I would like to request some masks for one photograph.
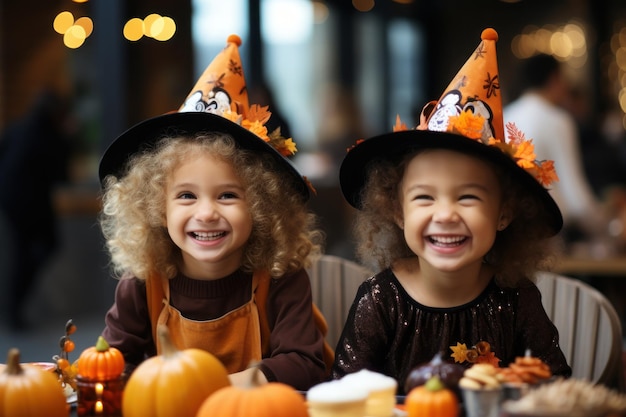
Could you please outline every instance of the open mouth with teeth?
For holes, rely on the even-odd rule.
[[[444,247],[451,247],[458,246],[464,243],[468,238],[464,236],[428,236],[427,238],[430,243],[437,246]]]
[[[223,232],[191,232],[190,235],[195,239],[203,241],[208,241],[220,239],[226,235],[226,231],[221,231]]]

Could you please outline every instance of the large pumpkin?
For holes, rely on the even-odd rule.
[[[40,369],[36,366],[20,365],[20,354],[18,349],[11,349],[8,354],[7,364],[0,374],[0,417],[68,417],[69,410],[63,390],[54,373]]]
[[[213,355],[204,350],[196,349],[190,349],[180,350],[175,347],[170,339],[168,330],[165,325],[158,325],[157,332],[162,349],[162,354],[147,359],[138,366],[128,379],[123,395],[122,404],[122,414],[126,417],[187,417],[195,415],[203,401],[211,394],[219,389],[230,385],[228,373],[223,364]]]
[[[102,336],[99,336],[95,346],[88,347],[82,352],[78,360],[78,375],[83,378],[90,381],[106,381],[116,379],[123,373],[125,364],[124,358],[122,354],[118,349],[111,347]]]
[[[198,417],[308,417],[308,411],[303,395],[290,386],[280,382],[272,382],[257,386],[253,383],[248,387],[231,386],[220,389],[208,397],[202,404],[195,417]],[[255,374],[260,371],[256,368]]]

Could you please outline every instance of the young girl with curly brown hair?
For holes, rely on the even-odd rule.
[[[489,344],[491,356],[480,359],[504,367],[529,351],[549,365],[553,374],[569,376],[571,371],[560,348],[557,329],[549,319],[542,305],[540,292],[532,281],[535,271],[548,266],[551,256],[551,239],[563,225],[559,209],[544,186],[557,179],[551,161],[540,161],[532,151],[532,143],[513,125],[507,125],[509,141],[505,143],[495,52],[496,32],[488,28],[483,33],[481,44],[438,102],[426,106],[418,129],[409,130],[398,121],[395,132],[361,141],[347,153],[340,170],[340,183],[346,200],[358,210],[356,225],[359,259],[380,271],[362,284],[357,293],[336,350],[333,378],[363,369],[377,371],[396,378],[401,394],[410,371],[415,367],[429,362],[440,353],[445,361],[470,364],[464,354],[474,346]]]

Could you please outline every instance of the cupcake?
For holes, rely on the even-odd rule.
[[[467,417],[498,417],[499,415],[503,388],[497,376],[499,369],[488,363],[477,363],[466,370],[459,382],[467,415]]]
[[[369,393],[366,389],[350,386],[341,380],[334,380],[316,385],[309,389],[306,395],[310,417],[362,417],[366,415],[366,403]]]
[[[363,370],[346,375],[341,380],[342,383],[359,390],[364,389],[369,393],[366,403],[366,411],[365,415],[369,417],[389,417],[393,415],[396,403],[397,382],[394,378],[375,372],[367,370]]]
[[[519,399],[529,391],[534,386],[551,379],[552,373],[548,365],[540,359],[532,356],[527,352],[526,356],[516,358],[514,362],[507,367],[499,369],[498,378],[502,383],[504,387],[504,393],[505,399]]]

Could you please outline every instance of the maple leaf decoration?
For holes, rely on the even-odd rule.
[[[536,156],[532,139],[526,139],[525,135],[518,129],[514,123],[507,123],[506,128],[509,141],[506,143],[493,138],[490,139],[489,145],[497,147],[514,159],[517,165],[524,169],[536,179],[542,186],[547,187],[554,182],[558,180],[553,161],[549,160],[538,161]]]
[[[268,110],[270,106],[263,106],[252,104],[248,110],[247,115],[249,120],[253,121],[257,121],[264,125],[268,122],[270,118],[272,113]]]
[[[402,123],[399,115],[397,115],[396,118],[396,122],[393,128],[393,132],[405,131],[408,130],[406,124]]]
[[[536,176],[538,180],[542,185],[547,186],[554,182],[559,181],[559,178],[556,172],[554,165],[554,161],[550,160],[545,160],[540,162],[538,172]]]
[[[297,151],[296,145],[292,138],[286,138],[282,136],[280,127],[269,133],[266,126],[272,114],[269,110],[269,106],[261,106],[256,104],[252,104],[247,111],[247,119],[240,114],[231,110],[225,111],[222,116],[231,121],[238,124],[254,134],[264,141],[267,142],[283,156],[288,157],[294,155]]]
[[[450,356],[456,361],[454,362],[462,363],[466,361],[467,359],[467,347],[465,343],[462,344],[457,342],[457,346],[450,346],[450,348],[453,352]]]

